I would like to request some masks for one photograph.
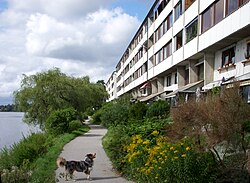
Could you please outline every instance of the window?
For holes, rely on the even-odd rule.
[[[173,21],[172,12],[168,15],[167,20],[167,24],[168,22],[167,26],[167,30],[168,30],[172,27]]]
[[[226,15],[228,15],[235,11],[236,9],[245,4],[250,0],[226,0]]]
[[[238,1],[240,0],[227,0],[226,3],[226,13],[227,15],[230,14],[238,8]]]
[[[157,65],[159,62],[159,52],[155,54],[155,64],[153,65]]]
[[[175,22],[182,14],[182,3],[181,2],[183,1],[179,1],[175,7],[174,9],[175,13]]]
[[[185,72],[185,78],[184,76],[185,81],[185,85],[189,84],[189,69],[186,69]]]
[[[164,28],[163,29],[164,33],[165,33],[171,28],[173,23],[172,16],[172,11],[167,17],[165,20],[163,24]]]
[[[213,6],[210,7],[206,10],[204,11],[206,12],[202,13],[202,32],[204,32],[210,28],[211,26],[212,28],[213,22],[213,13],[214,9],[213,11]]]
[[[167,76],[166,80],[166,84],[167,88],[169,86],[171,86],[171,75],[170,75],[168,76]]]
[[[175,46],[175,50],[177,50],[182,47],[182,31],[178,33],[175,37],[175,44],[176,42]]]
[[[242,87],[242,91],[243,97],[246,101],[246,102],[250,104],[250,86],[244,86],[246,87]]]
[[[185,10],[189,8],[193,3],[194,2],[196,1],[194,0],[185,0]]]
[[[155,36],[155,41],[156,43],[159,39],[159,37],[158,30],[156,30],[155,34],[154,32]]]
[[[224,0],[219,0],[219,1],[215,3],[214,8],[215,13],[214,18],[214,24],[216,24],[222,20],[224,15]]]
[[[193,38],[197,37],[198,29],[198,20],[197,18],[189,24],[186,28],[186,43],[187,43],[193,39]]]
[[[197,75],[198,73],[198,80],[201,81],[199,80],[204,80],[204,64],[199,64],[197,67],[198,71]]]
[[[142,67],[142,73],[143,75],[146,71],[147,73],[147,63],[144,63]]]
[[[235,63],[235,47],[233,47],[231,48],[226,50],[222,52],[222,67],[225,66],[229,65],[230,64]]]
[[[174,80],[174,84],[177,84],[177,80],[178,76],[177,78],[177,73],[176,71],[174,78],[175,76]]]
[[[202,15],[202,27],[201,31],[202,33],[209,29],[209,28],[213,26],[222,20],[224,16],[224,0],[218,0],[214,3],[200,15]],[[234,3],[230,3],[231,1],[236,2],[236,5],[238,1],[243,1],[241,0],[227,0],[227,5],[226,6],[226,7],[230,5],[228,3],[229,3],[231,4],[229,9],[228,8],[226,9],[226,13],[230,8],[230,12],[233,11]]]
[[[166,18],[163,23],[163,28],[164,34],[167,32],[168,28],[168,23],[167,18]]]
[[[245,59],[249,59],[250,57],[250,39],[247,44],[247,47],[245,55]]]
[[[162,62],[163,60],[163,56],[162,51],[163,53],[162,49],[157,53],[159,53],[158,57],[159,55],[159,62]]]
[[[163,48],[163,58],[164,60],[170,56],[171,54],[172,56],[172,41],[168,42]]]
[[[159,0],[157,5],[155,6],[154,11],[154,15],[155,19],[159,16],[164,9],[166,7],[170,0]]]
[[[247,3],[249,0],[239,0],[239,6],[240,6]]]
[[[149,38],[148,45],[148,49],[152,46],[154,42],[154,37],[153,39],[154,36],[153,35]]]

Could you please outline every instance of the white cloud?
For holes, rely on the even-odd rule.
[[[66,22],[62,22],[54,18],[44,14],[31,15],[27,24],[27,40],[26,44],[27,52],[33,55],[40,56],[57,58],[58,59],[67,59],[80,60],[84,62],[101,62],[105,59],[114,62],[114,60],[110,60],[110,56],[115,55],[111,52],[116,51],[117,56],[125,49],[125,45],[130,39],[139,24],[137,19],[126,14],[120,9],[115,9],[110,11],[101,9],[96,12],[91,14],[79,21],[70,23]]]
[[[9,4],[10,8],[15,10],[16,11],[30,13],[30,14],[34,13],[39,12],[43,14],[47,14],[54,17],[58,18],[69,19],[74,18],[78,18],[87,14],[91,12],[93,12],[100,8],[106,7],[110,2],[115,1],[113,0],[27,0],[23,1],[17,0],[9,0]]]
[[[115,66],[135,32],[139,25],[138,19],[125,13],[121,8],[107,9],[107,4],[116,0],[106,0],[104,1],[96,0],[27,0],[23,1],[17,0],[8,0],[9,3],[8,8],[0,13],[0,105],[2,100],[12,95],[13,91],[17,90],[20,86],[20,82],[22,78],[22,74],[30,75],[56,67],[61,69],[61,71],[69,75],[76,76],[90,76],[92,81],[96,81],[100,79],[106,80],[111,73],[115,68]]]

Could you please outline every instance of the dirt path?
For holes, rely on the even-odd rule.
[[[82,136],[80,136],[73,140],[69,143],[65,145],[63,150],[60,155],[68,160],[83,160],[84,156],[89,153],[96,153],[97,158],[95,160],[93,171],[91,172],[91,176],[92,180],[88,181],[85,174],[80,172],[74,172],[76,182],[83,183],[83,182],[100,183],[133,183],[128,181],[116,174],[112,168],[111,162],[104,152],[102,145],[102,137],[106,134],[107,130],[99,125],[88,125],[92,128],[89,132]],[[64,178],[59,178],[60,173],[64,172],[64,168],[58,168],[56,171],[56,176],[57,182],[63,183],[66,182],[74,182],[73,180],[65,181]]]

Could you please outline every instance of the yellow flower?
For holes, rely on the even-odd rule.
[[[144,141],[142,139],[138,139],[137,142],[137,144],[140,144]]]
[[[178,151],[179,150],[175,150],[174,153],[177,153]]]
[[[185,157],[186,157],[186,154],[183,154],[180,156]]]
[[[191,148],[190,147],[186,147],[186,151],[189,151]]]
[[[170,146],[170,150],[174,150],[174,149],[173,145],[171,148]]]
[[[152,132],[152,135],[156,136],[160,133],[156,130]]]
[[[142,143],[145,145],[151,144],[150,143],[150,141],[148,140],[146,140]]]

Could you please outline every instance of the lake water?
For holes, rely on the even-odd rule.
[[[24,114],[25,113],[17,112],[0,112],[0,149],[6,146],[7,147],[9,147],[15,143],[20,141],[23,137],[24,136],[26,137],[33,132],[37,132],[38,130],[38,128],[31,125],[28,125],[22,121]]]

